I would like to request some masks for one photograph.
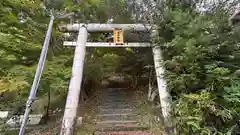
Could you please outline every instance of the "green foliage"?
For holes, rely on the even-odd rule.
[[[203,130],[202,124],[204,112],[208,107],[210,109],[212,105],[213,107],[214,102],[212,100],[209,92],[204,91],[198,94],[182,94],[181,97],[176,103],[174,107],[174,109],[177,121],[175,122],[179,123],[177,125],[178,130],[180,130],[184,132],[185,134],[189,132],[189,128],[190,129],[194,132],[198,132],[202,133],[206,131]],[[183,110],[188,110],[190,109],[193,111],[185,111]]]
[[[9,0],[2,0],[0,6],[0,11],[1,9],[0,18],[1,22],[0,27],[0,41],[1,39],[0,48],[0,58],[1,62],[0,69],[0,93],[2,96],[1,100],[1,104],[5,106],[0,107],[5,109],[15,107],[25,102],[26,94],[33,80],[29,81],[29,78],[33,76],[35,65],[39,55],[35,55],[40,53],[41,45],[45,31],[45,23],[47,19],[44,18],[37,22],[32,20],[36,18],[34,17],[40,16],[39,12],[39,8],[36,8],[34,2],[26,0],[22,1],[17,0],[13,1]],[[20,11],[24,11],[28,20],[28,23],[22,24],[19,21],[17,15]]]
[[[34,76],[41,49],[49,20],[49,19],[41,5],[42,1],[38,0],[34,1],[30,0],[2,0],[0,4],[0,41],[1,39],[0,48],[0,91],[1,99],[0,109],[9,109],[24,105],[26,101]],[[71,75],[71,69],[74,51],[71,49],[62,47],[62,34],[56,28],[59,23],[69,23],[69,19],[57,20],[56,18],[53,30],[52,37],[47,59],[38,90],[36,101],[34,107],[39,111],[45,111],[44,108],[47,102],[47,94],[50,90],[51,96],[51,101],[53,109],[55,102],[64,101]],[[43,2],[48,10],[54,9],[55,14],[59,14],[73,11],[79,14],[75,18],[75,20],[79,20],[84,23],[87,22],[107,22],[108,17],[114,15],[117,22],[124,21],[126,22],[130,20],[129,15],[124,5],[124,1],[94,0],[82,1],[77,4],[72,2],[72,0],[44,0]],[[124,50],[100,49],[94,49],[92,52],[90,48],[87,53],[84,70],[84,80],[86,81],[90,80],[99,81],[104,78],[110,76],[116,69],[119,63],[120,55],[126,51]],[[24,13],[27,20],[25,23],[19,23],[18,14],[21,10]],[[96,33],[96,35],[90,36],[92,40],[100,41],[100,34]],[[65,104],[61,102],[62,103],[61,108]],[[115,16],[116,13],[119,16]]]
[[[178,132],[182,134],[195,134],[193,133],[208,134],[212,133],[219,134],[225,134],[239,119],[239,106],[238,100],[240,91],[237,83],[238,77],[234,77],[234,73],[239,64],[239,59],[238,54],[240,49],[239,46],[239,31],[235,31],[229,26],[227,21],[228,19],[226,12],[222,11],[207,13],[198,13],[189,8],[176,5],[172,8],[168,8],[164,13],[161,18],[156,20],[159,27],[159,36],[154,40],[161,45],[165,62],[166,71],[165,76],[167,80],[169,90],[172,94],[174,98],[173,111],[176,121]],[[218,7],[216,8],[220,9],[223,7]]]
[[[225,87],[225,92],[224,96],[223,96],[225,100],[229,103],[233,104],[234,105],[238,105],[240,102],[240,95],[239,91],[240,85],[239,87],[239,82],[233,82],[233,84],[229,87]]]

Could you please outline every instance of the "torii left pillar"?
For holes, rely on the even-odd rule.
[[[72,75],[69,87],[67,99],[65,107],[65,110],[63,118],[61,131],[60,135],[73,135],[75,122],[77,111],[79,100],[80,91],[83,73],[84,62],[86,50],[86,45],[88,34],[88,32],[85,26],[84,25],[80,27],[79,30],[76,47],[75,46],[75,51],[72,69]]]

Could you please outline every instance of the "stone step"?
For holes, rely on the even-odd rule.
[[[106,100],[108,101],[103,102],[105,101],[99,101],[100,105],[102,105],[107,104],[105,105],[112,104],[126,104],[133,105],[140,104],[137,102],[135,102],[127,100],[123,101],[124,100],[114,100],[116,101],[112,100]]]
[[[112,114],[127,113],[136,113],[136,110],[132,109],[132,108],[118,109],[105,109],[101,108],[103,109],[100,108],[99,115],[106,114]]]
[[[117,90],[129,90],[125,88],[107,88],[106,90],[110,91]]]
[[[133,105],[129,104],[103,104],[98,107],[100,108],[106,108],[104,107],[109,108],[130,108],[135,107]]]
[[[103,101],[103,103],[135,103],[133,104],[138,103],[140,102],[138,101],[130,100],[126,99],[128,100],[120,99],[111,100],[105,99],[107,100]]]
[[[112,106],[100,106],[99,108],[100,110],[105,109],[132,109],[136,110],[135,107],[129,106],[117,106],[113,108]]]
[[[111,91],[108,90],[102,93],[105,94],[113,93],[111,94],[116,93],[121,93],[119,94],[123,93],[125,94],[126,93],[133,93],[131,91],[121,90],[109,90]]]
[[[126,105],[137,106],[137,103],[129,102],[101,102],[100,101],[99,106],[108,106],[117,105],[115,106]]]
[[[137,101],[135,101],[127,99],[119,99],[115,98],[117,99],[106,99],[103,101],[101,102],[104,103],[114,103],[112,102],[116,103],[120,102],[119,103],[123,102],[123,103],[127,102],[132,103],[140,103]]]
[[[127,131],[141,131],[149,129],[147,128],[149,127],[139,126],[138,124],[138,120],[142,118],[138,115],[136,108],[138,104],[138,101],[132,99],[133,92],[130,91],[132,90],[124,89],[113,88],[111,89],[107,89],[104,94],[100,95],[100,106],[98,106],[99,110],[97,117],[96,127],[96,131],[100,131],[101,132],[95,132],[99,134],[95,135],[101,135],[100,133],[102,133],[102,135],[107,135],[103,133],[108,133],[104,131],[121,131],[122,134],[124,130],[124,132]]]
[[[121,97],[103,97],[105,98],[101,101],[105,101],[106,103],[106,100],[112,100],[116,101],[120,100],[125,101],[131,101],[132,99],[131,98]]]
[[[131,102],[104,102],[106,103],[102,103],[101,106],[117,106],[126,105],[137,106],[137,103]]]
[[[125,95],[99,95],[105,99],[108,98],[115,98],[113,99],[117,98],[124,99],[129,99],[129,100],[133,98],[131,98],[132,96],[127,94]]]
[[[102,93],[102,95],[130,95],[131,94],[132,95],[134,93],[128,92],[119,92],[115,91],[117,92],[110,92]]]
[[[103,94],[107,95],[107,94],[111,95],[120,94],[124,94],[122,95],[127,94],[134,94],[132,92],[124,91],[107,91],[101,94]]]
[[[108,99],[110,98],[113,99],[111,98],[116,99],[114,98],[119,99],[124,99],[131,100],[132,99],[131,96],[126,94],[127,95],[106,95],[101,97],[104,97],[104,99]]]
[[[130,93],[122,92],[121,93],[117,92],[114,92],[110,93],[106,93],[103,95],[110,96],[123,96],[130,95]]]
[[[128,98],[130,96],[131,98],[131,95],[129,94],[123,94],[116,93],[112,94],[106,94],[103,96],[108,97],[113,97],[124,98]]]
[[[138,122],[134,120],[132,121],[123,121],[113,120],[109,120],[107,121],[97,121],[96,124],[101,125],[111,125],[112,126],[120,124],[137,124]]]
[[[113,121],[117,120],[120,121],[127,120],[125,121],[130,120],[136,120],[141,118],[136,114],[132,113],[121,113],[119,114],[109,114],[97,115],[98,120],[102,121],[115,120]]]
[[[114,101],[119,101],[117,100],[122,101],[132,101],[132,98],[130,97],[122,96],[124,97],[110,96],[102,96],[101,102],[102,101],[104,101],[105,102],[109,100]]]
[[[93,135],[153,135],[151,133],[142,131],[121,131],[113,132],[109,131],[105,132],[98,132],[100,131],[94,133],[96,134]]]
[[[106,91],[101,94],[133,94],[133,92],[129,91],[122,91],[116,90],[118,91]]]
[[[103,96],[103,97],[102,101],[106,101],[105,102],[109,100],[112,101],[130,101],[134,100],[130,97],[125,97],[127,96],[123,97],[110,97],[112,96],[108,97],[110,96],[106,97]]]
[[[96,127],[96,131],[141,131],[148,130],[148,127],[143,126],[139,126],[135,124],[128,124],[125,123],[121,124],[115,124],[114,126],[110,124],[97,124]]]
[[[108,89],[105,91],[103,91],[107,93],[108,92],[133,92],[131,90],[123,89]]]

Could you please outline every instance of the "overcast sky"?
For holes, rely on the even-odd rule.
[[[223,2],[227,1],[228,2],[224,5],[227,6],[224,8],[228,9],[231,3],[235,2],[239,4],[234,5],[236,6],[234,7],[239,8],[240,4],[240,0],[203,0],[203,2],[198,4],[197,6],[198,10],[202,11],[206,11],[210,9],[208,8],[214,5],[220,3],[218,2]],[[233,10],[235,10],[234,8]]]

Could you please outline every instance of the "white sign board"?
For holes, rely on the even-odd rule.
[[[23,120],[23,115],[19,116],[15,115],[16,116],[12,116],[6,123],[8,125],[12,127],[19,126]],[[41,115],[29,115],[29,119],[28,120],[27,125],[35,125],[39,124],[43,116],[44,115],[39,114]]]
[[[6,119],[8,116],[9,112],[7,111],[0,111],[0,119]]]

